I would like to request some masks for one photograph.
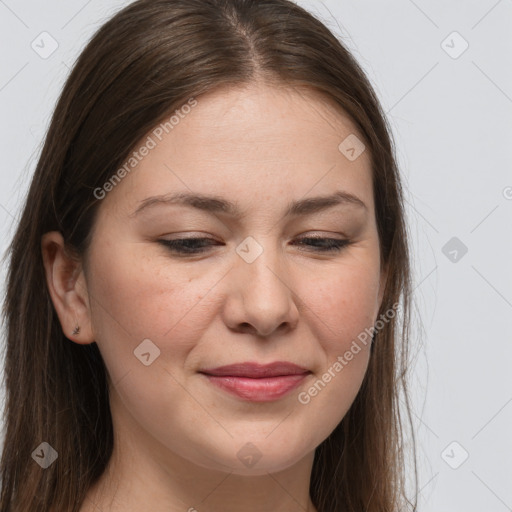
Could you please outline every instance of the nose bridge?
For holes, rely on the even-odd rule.
[[[237,253],[239,257],[237,263],[237,269],[241,278],[246,286],[249,285],[253,291],[252,296],[266,291],[273,292],[275,298],[277,298],[277,294],[282,294],[285,286],[282,280],[284,276],[278,275],[283,272],[283,265],[279,262],[282,258],[279,249],[269,236],[258,235],[257,239],[253,237],[247,237],[237,248]]]

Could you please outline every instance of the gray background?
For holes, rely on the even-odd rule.
[[[512,328],[512,166],[512,1],[369,1],[302,0],[298,3],[315,13],[344,41],[368,74],[390,119],[397,145],[397,154],[404,178],[413,253],[415,301],[419,315],[414,330],[411,386],[419,452],[419,509],[424,512],[471,512],[512,510],[512,371]],[[113,13],[129,1],[71,0],[66,1],[0,0],[0,106],[1,110],[0,251],[4,251],[16,221],[21,200],[26,191],[56,99],[73,62],[89,37]],[[40,33],[47,31],[59,46],[47,59],[39,54],[51,49],[51,40]],[[0,280],[3,293],[6,270],[2,266]]]

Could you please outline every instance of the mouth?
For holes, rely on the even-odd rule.
[[[278,361],[273,363],[264,365],[250,362],[234,364],[198,371],[207,378],[210,383],[223,390],[244,400],[258,402],[265,402],[274,401],[286,395],[295,388],[312,372],[305,368],[289,362]]]

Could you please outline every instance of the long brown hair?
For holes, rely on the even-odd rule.
[[[5,421],[6,426],[0,473],[2,481],[0,512],[79,511],[89,487],[99,479],[112,455],[113,439],[107,373],[96,343],[81,345],[71,342],[63,333],[47,288],[41,252],[41,236],[48,231],[61,231],[69,249],[82,258],[87,254],[99,201],[93,192],[116,173],[140,139],[174,110],[193,97],[221,88],[248,84],[259,79],[288,86],[313,88],[350,115],[371,156],[376,216],[383,264],[387,264],[389,273],[380,315],[400,301],[402,314],[391,319],[377,332],[364,382],[352,406],[337,428],[316,450],[310,489],[311,497],[319,512],[394,512],[405,507],[417,507],[406,498],[404,471],[404,423],[399,409],[400,393],[404,393],[408,423],[412,427],[407,389],[408,349],[411,298],[409,257],[402,191],[391,131],[373,88],[352,55],[321,21],[289,0],[139,0],[127,6],[100,28],[78,58],[56,106],[16,232],[8,249],[9,267],[3,314],[7,333],[4,376],[6,389]],[[45,470],[33,461],[32,453],[44,441],[58,452],[58,459]],[[417,488],[416,461],[414,454],[414,475]]]

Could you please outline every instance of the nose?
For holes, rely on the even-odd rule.
[[[273,248],[270,243],[263,243],[258,239],[263,251],[254,261],[249,262],[237,254],[234,266],[229,274],[229,290],[224,312],[226,323],[233,331],[251,333],[258,336],[267,337],[276,332],[283,333],[294,328],[298,324],[299,312],[297,305],[299,298],[293,289],[294,285],[291,274],[283,257],[278,248]]]

